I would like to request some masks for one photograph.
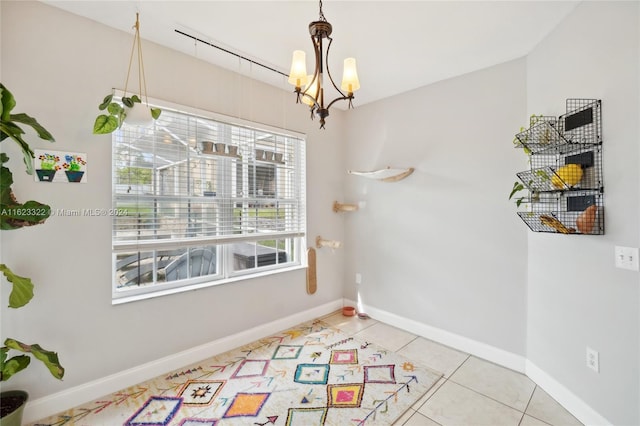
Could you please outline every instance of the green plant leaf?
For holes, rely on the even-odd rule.
[[[42,223],[50,216],[51,208],[47,205],[34,201],[28,201],[23,204],[19,203],[13,194],[11,187],[13,180],[11,171],[6,166],[0,166],[0,229],[9,230],[30,226]],[[8,161],[8,157],[3,152],[0,156],[1,163]]]
[[[117,116],[123,109],[119,104],[115,103],[111,103],[108,107],[108,112],[112,115]]]
[[[22,138],[22,134],[25,132],[18,126],[11,122],[4,121],[0,121],[0,132],[14,140],[18,144],[22,150],[23,154],[23,159],[26,169],[27,174],[32,175],[33,173],[33,163],[32,159],[35,157],[32,150],[26,141]]]
[[[154,120],[159,118],[159,117],[161,114],[162,110],[159,108],[150,108],[151,112],[151,114]]]
[[[516,200],[516,206],[519,207],[523,201],[524,199],[525,198],[520,198]]]
[[[62,379],[64,375],[64,369],[60,364],[57,353],[43,349],[42,347],[37,344],[28,345],[11,338],[7,338],[4,343],[6,347],[25,353],[30,353],[37,359],[43,362],[53,376],[58,379]]]
[[[101,111],[106,109],[108,107],[112,100],[113,96],[111,93],[104,98],[102,103],[98,107]]]
[[[11,114],[10,118],[12,121],[28,125],[34,129],[37,133],[40,138],[51,142],[55,142],[54,138],[49,131],[45,129],[42,125],[40,125],[36,119],[24,113],[20,113],[18,114]]]
[[[0,381],[6,381],[10,379],[13,375],[27,368],[30,363],[31,359],[26,355],[19,355],[11,358],[7,360],[7,356],[8,348],[4,347],[2,349],[2,357],[0,360]]]
[[[61,380],[63,378],[65,370],[60,364],[57,353],[52,351],[45,350],[37,344],[33,344],[31,347],[31,351],[34,356],[39,360],[43,362],[50,372],[54,377]]]
[[[7,167],[1,166],[0,169],[0,204],[8,205],[14,202],[12,198],[11,186],[13,182],[12,173]],[[9,160],[8,156],[4,153],[0,153],[0,163],[3,164]]]
[[[536,173],[538,176],[545,180],[550,180],[550,178],[548,174],[543,170],[537,170]]]
[[[516,181],[514,184],[511,192],[508,199],[510,200],[513,196],[513,195],[519,191],[524,189],[524,186],[520,183]]]
[[[19,276],[15,274],[4,264],[0,264],[0,272],[2,272],[6,278],[13,286],[12,290],[9,297],[9,307],[14,308],[19,308],[27,304],[33,297],[33,284],[29,278]]]
[[[24,130],[15,123],[25,124],[33,128],[40,138],[53,142],[55,141],[52,135],[43,126],[38,123],[36,119],[24,113],[14,114],[10,113],[16,105],[15,97],[0,82],[1,109],[0,112],[0,140],[6,139],[7,137],[12,139],[19,145],[22,150],[27,174],[33,174],[33,162],[34,154],[27,142],[23,138]]]
[[[0,119],[3,121],[8,121],[10,114],[11,110],[15,107],[16,103],[15,99],[11,92],[0,82],[0,96],[1,100],[0,105]]]
[[[93,134],[106,134],[111,133],[116,130],[119,126],[118,120],[115,116],[99,115],[96,119],[93,130]]]
[[[5,230],[12,230],[44,223],[51,213],[51,207],[36,201],[31,200],[22,204],[14,202],[8,204],[0,203],[0,229]]]
[[[130,108],[132,108],[134,104],[134,102],[131,98],[127,97],[122,97],[122,101],[124,105]]]
[[[138,103],[142,103],[141,99],[137,96],[139,95],[132,95],[134,96],[130,96],[132,97],[130,98],[132,102]]]

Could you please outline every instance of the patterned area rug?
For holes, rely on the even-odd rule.
[[[82,425],[99,426],[166,426],[286,425],[297,426],[328,425],[390,425],[433,386],[441,376],[395,353],[363,341],[358,341],[317,319],[185,368],[137,385],[35,423],[40,426]]]

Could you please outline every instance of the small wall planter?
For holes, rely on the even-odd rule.
[[[36,171],[39,181],[45,182],[49,182],[53,181],[53,179],[56,173],[56,170],[38,169]]]
[[[65,172],[67,176],[68,181],[71,182],[79,182],[81,181],[84,174],[84,171],[71,171],[67,170]]]

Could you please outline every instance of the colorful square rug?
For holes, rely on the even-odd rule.
[[[90,426],[186,426],[267,425],[306,426],[319,425],[390,425],[433,386],[441,376],[393,352],[364,341],[359,341],[317,319],[296,327],[113,394],[35,423],[39,426],[83,425]]]

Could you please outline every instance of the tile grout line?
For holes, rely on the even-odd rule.
[[[534,388],[528,400],[518,426],[521,426],[523,420],[527,410],[530,404],[536,389],[537,389],[537,383],[536,385],[534,381]]]
[[[450,379],[455,384],[473,392],[484,397],[502,405],[524,415],[525,413],[524,411],[520,411],[520,410],[509,405],[490,396],[476,390],[458,382],[454,380]]]
[[[530,405],[533,398],[533,396],[535,392],[539,387],[536,383],[535,386],[530,398],[525,409],[525,410],[524,414],[536,419],[537,420],[546,424],[552,426],[552,424],[548,422],[530,414],[529,414],[526,412]]]

